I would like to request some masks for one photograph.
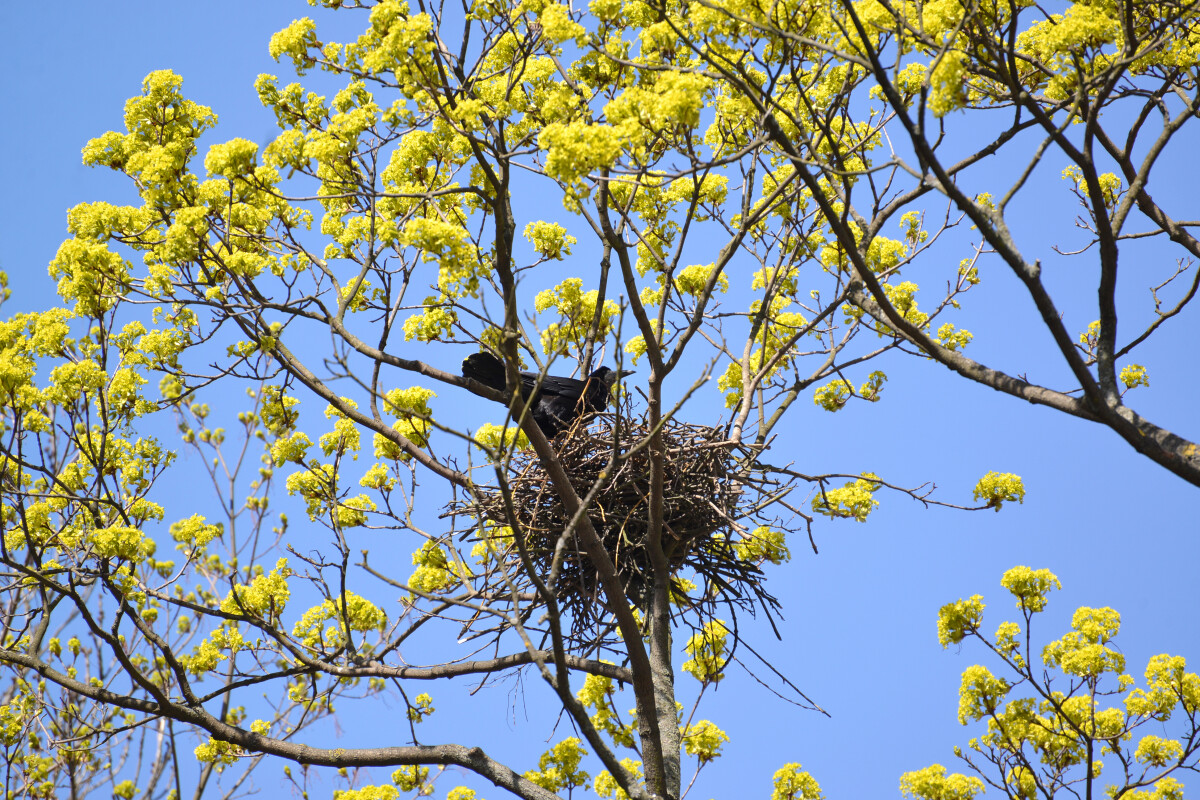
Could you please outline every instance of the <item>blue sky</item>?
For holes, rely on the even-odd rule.
[[[906,486],[934,480],[946,501],[968,502],[972,485],[988,470],[1019,473],[1029,491],[1025,503],[997,514],[928,509],[902,497],[887,494],[868,524],[828,523],[817,526],[818,556],[797,537],[791,563],[773,570],[771,588],[784,604],[781,643],[760,625],[752,643],[832,715],[831,719],[784,704],[737,670],[708,700],[702,715],[719,723],[733,737],[723,758],[705,771],[692,797],[769,796],[769,775],[785,762],[799,761],[818,778],[830,799],[896,795],[899,774],[937,761],[953,767],[951,748],[975,734],[956,723],[958,674],[983,656],[971,647],[941,649],[934,625],[939,605],[980,592],[990,601],[986,629],[1014,615],[998,577],[1014,564],[1051,568],[1064,582],[1040,628],[1041,641],[1060,636],[1077,606],[1111,606],[1122,612],[1121,646],[1136,677],[1153,653],[1179,653],[1200,668],[1200,617],[1197,613],[1197,490],[1147,461],[1106,429],[966,383],[938,366],[911,360],[892,365],[884,403],[853,405],[833,417],[813,407],[795,413],[776,461],[795,460],[798,470],[817,472],[872,470]],[[7,271],[15,294],[4,315],[54,302],[46,267],[65,234],[65,211],[79,201],[128,199],[129,188],[115,175],[83,168],[79,151],[88,139],[120,126],[122,105],[149,71],[170,68],[183,76],[188,97],[213,107],[221,119],[213,142],[238,136],[265,143],[274,123],[257,102],[252,83],[260,72],[288,75],[267,53],[267,39],[296,16],[330,17],[300,2],[261,2],[20,4],[7,11],[11,40],[1,53],[0,104],[7,118],[0,135],[0,269]],[[528,676],[520,699],[501,686],[468,700],[449,692],[429,730],[501,753],[543,749],[555,716],[543,708],[548,695]],[[1063,374],[1041,358],[1049,341],[1015,280],[993,264],[979,292],[968,297],[975,358],[1016,372]],[[1169,323],[1137,359],[1149,368],[1151,385],[1130,399],[1145,416],[1194,440],[1200,435],[1196,414],[1199,317],[1196,308]],[[1071,241],[1071,215],[1065,191],[1049,197],[1061,166],[1047,165],[1021,214],[1018,233],[1038,241]],[[1193,174],[1177,145],[1151,188],[1185,210]],[[347,738],[367,729],[381,745],[380,709],[347,707]],[[366,22],[363,13],[335,15],[330,38],[345,39]],[[1066,266],[1052,280],[1064,291],[1089,274],[1086,260]],[[1154,281],[1128,260],[1122,278],[1134,298]],[[281,765],[270,765],[257,782],[273,797]],[[1093,290],[1088,288],[1075,301],[1083,318]]]

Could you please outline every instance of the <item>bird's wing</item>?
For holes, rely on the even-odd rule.
[[[586,382],[573,378],[548,375],[541,382],[542,394],[559,396],[577,400],[581,397],[584,391]],[[536,382],[537,375],[530,375]]]

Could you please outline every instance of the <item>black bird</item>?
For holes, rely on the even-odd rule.
[[[578,416],[585,413],[602,411],[607,407],[612,389],[618,378],[632,374],[632,371],[617,372],[603,365],[591,373],[585,380],[527,372],[519,372],[523,399],[532,399],[530,412],[534,421],[548,438],[552,438],[570,426]],[[477,381],[493,389],[503,391],[505,387],[505,371],[503,362],[487,351],[469,355],[462,363],[462,376]]]

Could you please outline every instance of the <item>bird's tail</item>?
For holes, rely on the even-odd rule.
[[[479,352],[469,355],[462,363],[462,374],[464,378],[472,379],[494,389],[501,390],[505,389],[505,372],[503,363],[489,352]]]

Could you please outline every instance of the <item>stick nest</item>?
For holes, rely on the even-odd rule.
[[[710,613],[717,604],[737,603],[752,610],[754,603],[776,605],[761,587],[762,573],[756,562],[739,558],[735,543],[750,534],[743,522],[766,506],[767,487],[745,468],[754,461],[752,448],[728,441],[727,429],[687,424],[672,419],[664,424],[663,550],[669,562],[676,601]],[[552,592],[563,614],[571,618],[571,636],[594,644],[605,639],[604,622],[610,618],[598,576],[558,494],[532,448],[514,453],[505,477],[511,506],[500,487],[478,487],[475,496],[455,503],[450,513],[469,515],[485,523],[478,528],[493,540],[499,568],[492,589],[505,595],[514,587],[498,578],[502,574],[522,592],[534,589],[525,560]],[[641,608],[648,599],[652,572],[648,547],[651,452],[646,444],[652,432],[643,421],[605,412],[593,416],[552,441],[578,496],[585,499],[597,484],[601,486],[586,511],[613,563],[628,601]],[[613,474],[608,475],[614,452],[619,454]],[[688,597],[684,578],[696,585]]]

